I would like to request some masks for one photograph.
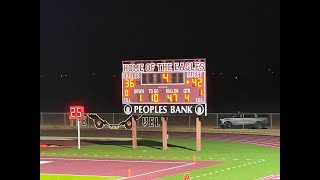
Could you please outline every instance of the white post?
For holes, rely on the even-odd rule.
[[[77,119],[78,123],[78,149],[80,149],[80,121],[81,120]]]

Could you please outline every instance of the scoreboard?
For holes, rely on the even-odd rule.
[[[176,59],[154,60],[130,60],[122,62],[122,96],[123,112],[128,115],[134,114],[157,115],[191,115],[206,116],[207,112],[206,75],[206,59],[202,58],[197,59]]]

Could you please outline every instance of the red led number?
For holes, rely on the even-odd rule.
[[[81,108],[76,108],[77,110],[77,118],[81,118],[82,116]]]
[[[75,118],[77,117],[73,114],[75,114],[75,108],[74,107],[70,107],[70,117]]]
[[[72,119],[82,119],[84,116],[84,107],[82,106],[71,106],[70,109],[70,114],[69,118]]]

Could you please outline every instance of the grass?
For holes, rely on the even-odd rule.
[[[84,146],[79,150],[75,148],[71,148],[41,152],[41,155],[50,156],[86,157],[125,158],[145,159],[178,160],[188,160],[192,161],[192,157],[196,156],[198,160],[207,160],[225,162],[222,164],[194,170],[189,172],[193,179],[244,179],[246,180],[255,179],[280,172],[280,150],[273,148],[254,145],[231,142],[215,141],[202,140],[202,148],[200,152],[195,152],[195,140],[191,139],[169,139],[168,142],[169,150],[161,150],[162,144],[161,138],[146,138],[146,139],[138,141],[138,148],[134,150],[131,147],[131,141],[117,142],[103,142],[103,143],[90,146]],[[174,175],[162,178],[160,179],[182,179],[184,173]],[[44,178],[50,178],[50,176],[44,176]],[[56,179],[55,175],[52,179]],[[65,178],[59,177],[61,179]]]

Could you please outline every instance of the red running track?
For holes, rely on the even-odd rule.
[[[96,158],[92,159],[80,158],[71,158],[51,157],[47,157],[41,156],[40,161],[46,161],[46,163],[40,165],[40,173],[45,174],[55,174],[78,175],[105,176],[120,176],[126,179],[140,179],[149,180],[163,177],[180,173],[187,172],[192,170],[214,165],[222,163],[223,162],[207,161],[198,161],[194,165],[191,161],[171,160],[154,160],[116,159]],[[128,178],[128,169],[131,169],[131,176],[132,177]]]
[[[272,175],[257,179],[258,180],[280,180],[280,173]]]

